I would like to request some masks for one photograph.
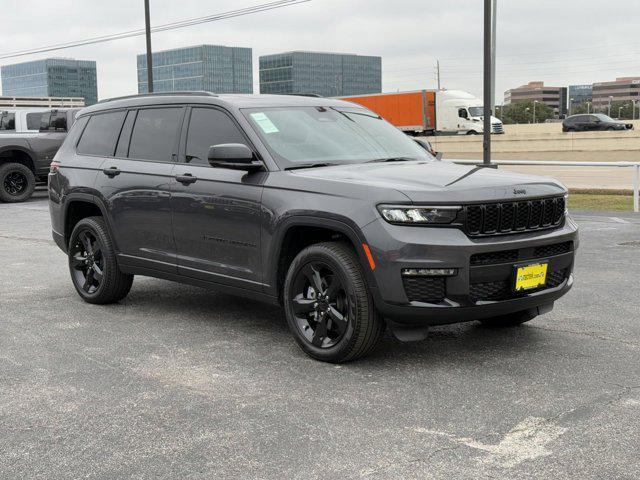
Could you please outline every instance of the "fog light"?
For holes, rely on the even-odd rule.
[[[436,277],[445,276],[453,276],[457,274],[457,269],[449,268],[439,268],[419,269],[415,269],[412,268],[408,269],[402,269],[402,276],[438,276]]]

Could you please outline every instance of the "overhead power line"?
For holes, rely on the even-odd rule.
[[[151,28],[151,32],[158,32],[177,29],[200,24],[217,21],[286,7],[309,2],[313,0],[279,0],[243,8],[206,16],[183,20],[160,25]],[[38,47],[32,49],[2,53],[0,53],[0,59],[5,59],[53,51],[106,42],[145,35],[145,28],[134,30],[80,40]]]

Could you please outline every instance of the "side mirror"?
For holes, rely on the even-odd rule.
[[[220,145],[211,146],[208,153],[208,159],[209,163],[212,167],[232,169],[236,170],[255,171],[263,168],[263,163],[255,159],[254,155],[250,148],[243,144],[218,144]]]
[[[423,139],[417,138],[412,139],[421,147],[438,160],[442,159],[442,153],[436,152],[429,141]]]

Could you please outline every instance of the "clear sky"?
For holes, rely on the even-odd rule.
[[[257,56],[289,50],[315,50],[377,55],[383,56],[383,91],[436,88],[434,66],[437,58],[441,61],[442,85],[447,88],[467,90],[479,96],[482,90],[482,0],[312,0],[308,3],[262,13],[153,34],[153,48],[158,50],[206,43],[253,48],[255,92],[258,92]],[[505,90],[533,80],[543,80],[547,85],[558,86],[611,80],[618,76],[640,76],[640,0],[498,0],[497,85],[495,94],[500,104]],[[2,0],[0,7],[3,29],[3,39],[0,54],[135,29],[144,27],[143,0],[28,0]],[[145,52],[144,36],[11,59],[0,60],[0,65],[53,56],[95,60],[98,65],[99,98],[136,93],[136,54]],[[268,0],[151,0],[151,25],[218,13],[264,3]]]

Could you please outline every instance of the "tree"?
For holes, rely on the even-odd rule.
[[[534,123],[534,101],[518,101],[508,105],[504,105],[501,109],[501,119],[505,124],[524,123]],[[535,123],[541,123],[546,121],[546,120],[554,117],[554,110],[542,102],[535,102]]]

